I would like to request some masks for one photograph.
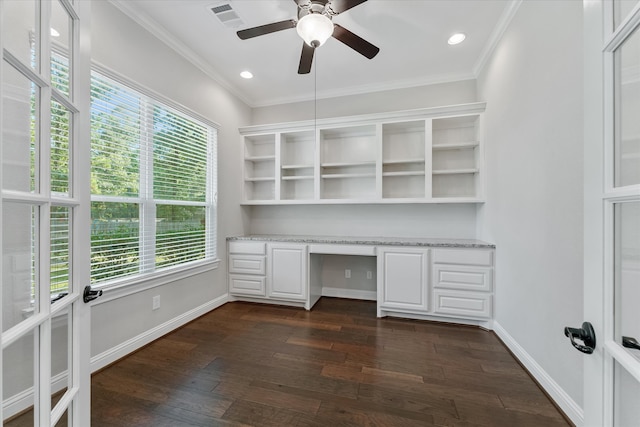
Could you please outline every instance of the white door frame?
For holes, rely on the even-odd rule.
[[[613,32],[613,2],[609,0],[584,0],[584,138],[585,144],[584,167],[584,319],[593,324],[597,340],[596,348],[593,354],[584,358],[584,426],[612,426],[614,413],[613,400],[613,369],[615,360],[625,367],[640,382],[640,368],[637,361],[615,340],[614,331],[614,222],[613,209],[615,204],[632,200],[640,200],[640,185],[617,188],[613,184],[614,170],[614,66],[613,51],[631,32],[629,28],[637,28],[640,22],[640,4],[631,12],[626,29]]]
[[[35,46],[40,46],[39,65],[34,71],[28,63],[24,63],[5,48],[5,38],[0,31],[0,49],[3,65],[17,71],[39,87],[39,102],[36,107],[38,122],[36,141],[39,151],[35,165],[39,189],[33,193],[7,190],[2,181],[3,162],[0,162],[0,223],[2,219],[4,202],[12,201],[40,207],[33,239],[37,248],[35,274],[36,280],[34,313],[0,334],[0,367],[6,349],[13,343],[33,332],[34,338],[33,354],[24,360],[34,359],[33,387],[20,394],[25,397],[8,410],[4,401],[0,407],[0,419],[3,420],[30,403],[34,405],[34,426],[55,425],[66,411],[70,426],[90,426],[90,306],[83,302],[83,288],[89,283],[90,175],[90,1],[66,0],[35,0]],[[50,246],[50,215],[52,205],[68,208],[69,222],[69,294],[54,304],[49,302],[51,297],[49,276],[51,251]],[[66,195],[52,194],[50,174],[51,102],[52,98],[64,106],[70,115],[69,189]],[[71,76],[69,96],[53,88],[50,69],[52,45],[51,27],[52,5],[55,5],[69,23],[71,44],[69,50]],[[67,359],[64,386],[66,390],[53,409],[51,399],[52,391],[52,323],[64,312],[68,312]],[[2,123],[4,113],[0,104],[0,159],[4,145],[4,130],[8,123]],[[8,8],[4,0],[0,0],[0,20],[12,19],[4,16]],[[0,307],[7,302],[0,291]],[[0,85],[0,99],[2,99],[4,85]],[[0,380],[0,395],[3,395],[3,384]],[[0,70],[0,82],[5,82],[3,74]],[[0,262],[0,278],[4,274]],[[4,248],[0,244],[0,257]]]

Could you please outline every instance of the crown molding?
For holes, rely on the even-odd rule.
[[[504,33],[508,27],[523,1],[524,0],[511,0],[503,12],[486,44],[473,68],[474,78],[477,78],[482,71],[501,39]]]
[[[246,104],[251,106],[252,102],[243,94],[238,92],[234,86],[230,84],[212,67],[198,55],[187,46],[174,37],[162,26],[157,22],[145,14],[140,12],[134,8],[125,0],[107,0],[135,22],[153,35],[181,56],[219,84],[225,89],[237,97]]]

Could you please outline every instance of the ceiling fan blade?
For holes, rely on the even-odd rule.
[[[331,10],[337,14],[339,14],[356,6],[367,1],[368,0],[332,0],[330,4]]]
[[[371,59],[377,55],[380,49],[367,41],[341,26],[337,24],[334,24],[334,31],[332,36],[336,39],[355,50],[367,58]]]
[[[238,31],[237,32],[238,37],[243,40],[279,31],[291,28],[295,28],[297,23],[295,20],[292,19],[264,25],[242,30]]]
[[[303,46],[299,65],[298,74],[308,74],[311,70],[315,48],[314,48],[303,42]]]

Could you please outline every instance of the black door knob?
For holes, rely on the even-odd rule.
[[[103,294],[103,290],[92,290],[91,286],[87,285],[84,289],[83,296],[83,301],[86,303],[96,299]]]
[[[592,325],[588,322],[584,322],[581,328],[564,327],[564,332],[565,336],[569,337],[572,345],[578,350],[587,354],[592,354],[596,345],[596,341],[595,332]],[[578,338],[583,344],[576,341]]]

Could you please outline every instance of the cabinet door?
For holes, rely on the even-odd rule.
[[[428,249],[394,248],[394,249],[381,249],[378,256],[378,301],[380,309],[389,308],[412,312],[423,313],[428,311]]]
[[[307,296],[307,245],[283,244],[269,244],[268,261],[267,279],[268,285],[269,297],[276,299],[299,300],[305,300]]]

